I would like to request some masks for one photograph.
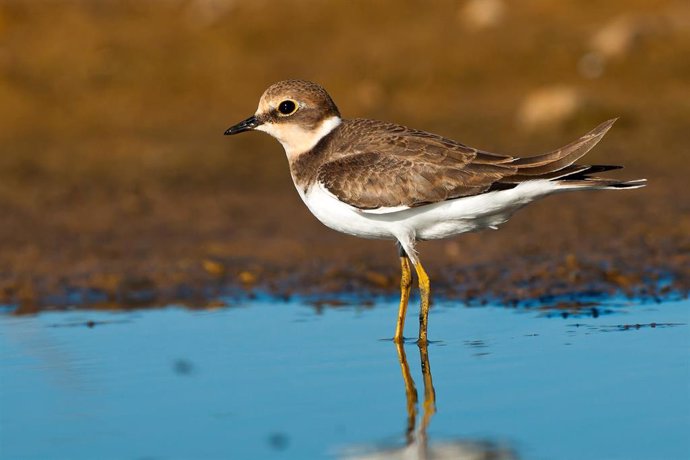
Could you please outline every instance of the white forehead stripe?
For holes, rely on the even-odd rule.
[[[315,129],[309,130],[305,129],[297,123],[266,123],[256,127],[255,129],[268,133],[279,141],[283,146],[289,159],[293,158],[312,149],[320,140],[343,122],[339,116],[331,116],[320,123]]]

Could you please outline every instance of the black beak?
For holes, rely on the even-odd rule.
[[[224,133],[224,135],[232,135],[251,130],[255,128],[262,123],[254,116],[252,116],[239,123],[227,129]]]

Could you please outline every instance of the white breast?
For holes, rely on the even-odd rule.
[[[325,225],[335,230],[363,238],[378,239],[390,239],[395,238],[388,222],[373,219],[374,215],[368,215],[355,208],[340,201],[319,184],[315,184],[308,189],[305,194],[298,186],[298,191],[304,202],[313,214]]]
[[[513,189],[486,193],[402,210],[391,208],[391,212],[382,212],[374,213],[360,210],[340,201],[319,184],[312,185],[305,193],[298,188],[301,197],[312,213],[325,225],[335,230],[363,238],[382,239],[416,239],[423,240],[444,238],[462,233],[496,227],[506,221],[515,211],[542,196],[558,191],[558,183],[545,180],[536,180],[522,183]]]

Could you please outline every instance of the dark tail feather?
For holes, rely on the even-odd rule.
[[[621,181],[613,179],[594,177],[590,175],[613,170],[622,169],[622,166],[614,165],[570,165],[558,171],[541,175],[537,177],[533,176],[519,175],[519,174],[507,177],[495,184],[494,190],[508,189],[513,187],[522,182],[537,179],[544,180],[556,180],[565,185],[572,185],[577,187],[584,186],[589,187],[594,186],[598,186],[606,188],[631,188],[644,186],[645,179],[629,181]]]
[[[624,166],[616,165],[590,165],[583,173],[585,176],[598,173],[614,170],[622,169]]]
[[[622,168],[622,166],[614,165],[592,165],[581,171],[575,173],[560,177],[559,182],[564,185],[577,187],[618,189],[643,187],[647,179],[642,179],[627,181],[591,176],[593,174]]]

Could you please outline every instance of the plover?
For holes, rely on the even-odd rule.
[[[574,163],[599,142],[616,120],[606,121],[570,144],[546,154],[523,158],[483,151],[435,134],[391,123],[366,119],[343,119],[329,94],[319,85],[305,80],[285,80],[272,85],[262,94],[255,114],[225,131],[226,136],[252,130],[264,131],[278,140],[286,152],[293,181],[300,196],[311,212],[325,225],[340,232],[360,237],[396,240],[401,264],[401,295],[394,341],[401,343],[411,284],[411,263],[417,274],[421,298],[418,343],[424,346],[428,341],[427,328],[430,303],[430,281],[415,249],[416,241],[446,238],[466,232],[496,228],[508,220],[515,211],[537,199],[558,192],[581,190],[626,189],[641,187],[646,180],[621,181],[592,175],[621,167],[610,165],[583,165]]]

